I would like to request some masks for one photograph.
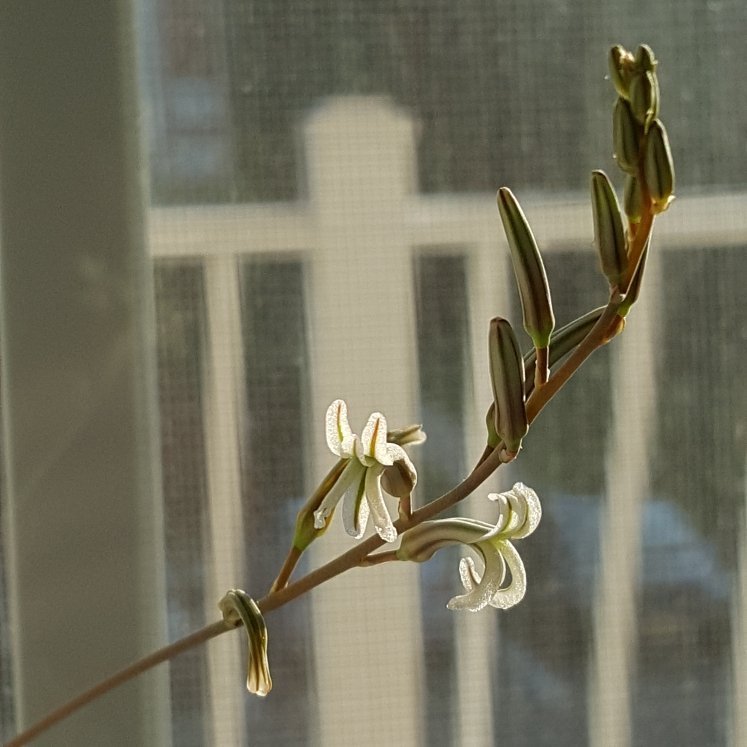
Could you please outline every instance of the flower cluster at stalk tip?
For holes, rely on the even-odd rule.
[[[423,562],[431,558],[436,551],[446,546],[457,544],[467,545],[482,563],[479,571],[472,556],[460,559],[459,572],[466,593],[452,598],[447,605],[452,610],[478,611],[489,605],[495,608],[507,609],[516,605],[523,599],[526,591],[526,573],[522,560],[510,540],[518,540],[530,535],[537,527],[541,518],[541,504],[535,491],[521,483],[516,483],[510,491],[498,494],[491,494],[487,497],[498,504],[499,514],[494,526],[484,522],[465,518],[453,518],[427,521],[411,529],[403,535],[400,546],[396,552],[398,559]]]
[[[346,462],[341,474],[314,512],[314,526],[318,529],[324,528],[338,502],[343,499],[343,521],[346,531],[357,539],[363,536],[370,514],[376,533],[387,542],[394,542],[398,535],[382,495],[382,483],[386,492],[400,499],[409,497],[417,482],[417,472],[402,445],[422,443],[426,438],[419,426],[388,433],[386,418],[379,412],[371,414],[360,436],[352,432],[348,420],[346,403],[339,398],[329,406],[326,416],[326,439],[331,452]]]

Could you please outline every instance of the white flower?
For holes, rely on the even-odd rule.
[[[331,451],[347,463],[340,476],[314,513],[314,524],[317,529],[323,528],[338,502],[343,499],[343,521],[346,531],[356,538],[362,537],[370,514],[376,531],[385,542],[395,542],[397,534],[382,494],[382,477],[386,478],[386,485],[398,497],[404,497],[403,492],[409,495],[417,481],[417,472],[402,446],[387,440],[387,425],[385,417],[380,413],[372,413],[360,437],[353,433],[348,423],[347,406],[343,400],[337,400],[329,406],[326,416],[326,433],[327,443]],[[425,439],[420,429],[406,429],[400,433],[408,434],[407,443],[418,443]]]
[[[453,598],[448,602],[449,609],[477,611],[488,605],[506,610],[523,600],[526,589],[526,571],[518,553],[510,541],[523,538],[532,533],[541,520],[541,506],[536,492],[519,482],[510,491],[499,494],[489,494],[489,499],[498,503],[499,513],[495,526],[479,521],[464,518],[444,519],[424,522],[405,533],[397,553],[398,559],[419,562],[427,561],[439,548],[459,543],[468,545],[481,562],[482,567],[479,571],[472,557],[461,558],[459,567],[462,583],[467,593]],[[511,573],[507,582],[507,570]]]

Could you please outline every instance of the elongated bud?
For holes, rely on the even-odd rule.
[[[252,693],[262,697],[266,696],[272,688],[272,680],[270,674],[267,656],[268,635],[266,626],[261,612],[255,601],[248,596],[243,590],[233,589],[228,591],[220,601],[219,606],[226,624],[235,627],[243,624],[248,637],[247,689]]]
[[[509,321],[498,317],[491,320],[490,326],[489,345],[490,370],[495,406],[495,430],[504,442],[506,454],[511,459],[518,453],[523,437],[527,434],[528,426],[525,403],[524,384],[525,373],[523,361],[515,335]]]
[[[635,75],[631,81],[629,88],[631,109],[637,121],[647,128],[656,117],[658,113],[658,97],[657,95],[658,87],[656,83],[654,74],[650,72],[642,72]]]
[[[658,63],[650,46],[646,44],[642,44],[637,47],[634,59],[634,63],[636,68],[642,71],[654,73]]]
[[[654,204],[654,213],[664,212],[672,200],[674,188],[674,168],[667,134],[663,124],[657,119],[652,124],[647,134],[644,155],[644,174],[649,194]]]
[[[602,171],[593,171],[591,185],[595,241],[601,261],[601,267],[611,286],[617,286],[627,269],[628,262],[626,240],[619,204],[613,188],[606,174]]]
[[[608,60],[610,78],[618,94],[623,98],[627,99],[629,95],[629,86],[631,75],[631,69],[633,61],[633,56],[620,45],[615,45],[610,49]]]
[[[643,208],[643,200],[640,182],[635,176],[627,175],[624,188],[624,210],[630,222],[635,223],[640,222]]]
[[[614,157],[619,167],[624,171],[632,175],[637,172],[639,157],[639,151],[642,134],[642,128],[635,119],[629,103],[622,98],[618,98],[613,111],[613,139]]]
[[[487,439],[487,444],[491,449],[495,449],[498,444],[501,440],[496,429],[497,425],[496,408],[494,401],[489,407],[486,415]]]
[[[509,188],[503,187],[498,191],[498,206],[511,253],[513,267],[517,282],[523,313],[524,327],[537,349],[547,347],[555,323],[549,287],[544,265],[537,245],[524,213]]]

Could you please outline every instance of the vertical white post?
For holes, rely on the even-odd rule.
[[[499,314],[507,315],[510,296],[508,269],[504,247],[492,237],[484,240],[470,252],[468,259],[468,287],[472,381],[472,397],[467,398],[468,407],[465,419],[467,468],[471,469],[484,448],[486,439],[485,414],[492,400],[487,354],[489,320]],[[479,613],[456,613],[456,636],[459,718],[456,742],[465,747],[489,747],[495,743],[493,715],[493,701],[497,684],[492,682],[492,672],[497,652],[497,616],[491,607]],[[495,520],[495,508],[487,499],[487,495],[505,475],[502,470],[464,503],[464,515],[489,522]],[[500,226],[496,207],[495,211],[496,227]]]
[[[145,252],[138,104],[131,2],[89,0],[49,3],[33,1],[3,4],[0,13],[0,224],[2,232],[2,362],[4,454],[7,491],[7,552],[15,702],[18,728],[25,728],[52,708],[164,642],[166,633],[162,502],[159,488],[156,374],[150,262]],[[169,745],[170,731],[167,669],[163,667],[82,710],[37,742],[54,745]]]
[[[405,238],[403,204],[414,185],[414,145],[411,121],[384,100],[361,98],[334,99],[311,115],[306,126],[307,166],[311,204],[316,221],[318,246],[313,251],[311,269],[313,422],[315,426],[313,474],[319,479],[334,461],[323,440],[323,415],[334,398],[347,399],[353,429],[359,433],[371,411],[383,411],[393,428],[416,421],[416,355],[412,283],[411,252]],[[404,564],[389,565],[352,571],[312,592],[320,744],[345,745],[418,744],[421,733],[421,646],[417,568]],[[352,541],[344,532],[338,515],[324,538],[312,547],[314,566],[351,546]]]
[[[209,563],[206,588],[206,616],[209,621],[219,616],[217,604],[227,590],[246,582],[243,543],[240,454],[241,434],[241,416],[244,411],[244,387],[238,267],[236,256],[230,255],[208,257],[204,263],[208,338],[206,401],[204,411],[208,500]],[[244,743],[244,700],[247,694],[241,684],[246,675],[240,648],[241,636],[229,634],[212,641],[208,648],[208,664],[212,726],[212,745],[238,745]]]
[[[649,492],[650,461],[649,448],[655,435],[656,399],[656,379],[651,375],[656,366],[656,321],[659,317],[657,305],[661,285],[659,255],[655,251],[648,258],[642,296],[631,312],[627,329],[612,345],[612,428],[606,468],[606,501],[600,525],[600,570],[595,597],[594,620],[594,652],[592,663],[590,695],[590,744],[623,746],[631,744],[631,681],[636,645],[636,591],[641,553],[641,530],[644,501]]]

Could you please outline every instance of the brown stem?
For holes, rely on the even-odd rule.
[[[6,743],[4,747],[20,747],[27,744],[36,737],[92,701],[160,663],[166,661],[231,629],[221,620],[208,625],[181,639],[156,651],[114,674],[51,712],[42,719]]]
[[[103,681],[62,706],[7,743],[4,747],[20,747],[72,713],[98,697],[158,664],[231,629],[221,620],[153,653]],[[611,300],[590,332],[545,384],[534,391],[527,402],[527,415],[530,423],[534,421],[543,408],[595,350],[607,343],[612,330],[616,329],[615,318],[621,301],[617,294]],[[385,543],[378,535],[374,535],[294,583],[272,591],[256,603],[264,614],[282,606],[328,580],[354,567],[373,564],[368,556]],[[490,452],[486,450],[474,470],[460,483],[442,496],[414,511],[409,519],[400,518],[393,524],[400,532],[437,515],[469,495],[487,479],[501,464],[501,444]]]
[[[271,593],[283,588],[287,585],[291,575],[302,555],[302,551],[293,545],[292,545],[277,577],[270,588]]]
[[[372,554],[360,561],[359,567],[368,567],[398,560],[396,551],[386,551]]]

